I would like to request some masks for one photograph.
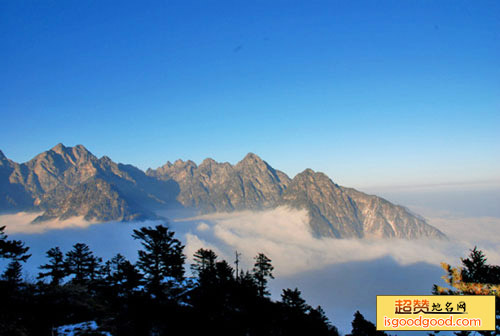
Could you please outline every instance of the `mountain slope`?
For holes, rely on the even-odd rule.
[[[34,200],[30,192],[25,189],[24,186],[17,183],[13,183],[11,179],[14,172],[20,171],[20,165],[6,158],[4,154],[0,150],[0,211],[6,212],[28,209],[32,208]]]
[[[158,169],[148,169],[146,173],[134,166],[116,163],[106,156],[97,158],[83,146],[67,147],[60,144],[38,155],[26,163],[19,164],[7,159],[0,151],[0,211],[41,210],[45,212],[35,220],[64,219],[82,215],[85,219],[99,221],[121,221],[152,218],[157,218],[153,211],[167,207],[178,206],[197,210],[202,213],[268,209],[283,206],[308,210],[311,230],[316,236],[342,238],[406,238],[411,239],[425,237],[440,238],[445,237],[440,231],[427,224],[424,219],[401,206],[395,205],[381,198],[337,185],[325,174],[308,169],[291,179],[284,173],[275,169],[255,154],[250,153],[237,164],[219,163],[211,159],[206,159],[198,166],[194,162],[178,160],[173,163],[168,162]]]
[[[127,201],[125,196],[120,193],[116,188],[102,179],[94,178],[90,178],[65,194],[65,197],[57,198],[54,205],[46,210],[44,214],[36,218],[33,222],[41,222],[52,219],[58,219],[63,220],[77,216],[82,216],[85,220],[92,221],[123,221],[147,219],[156,217],[153,213],[143,209],[139,206],[131,206],[131,202]]]
[[[275,206],[279,200],[289,181],[288,177],[283,173],[274,169],[256,155],[251,153],[234,166],[228,163],[218,163],[211,159],[205,159],[198,167],[194,162],[178,160],[173,164],[169,163],[155,170],[149,169],[146,173],[161,180],[172,180],[178,183],[180,190],[177,200],[184,206],[199,209],[203,212],[243,210],[247,209],[256,210]]]
[[[198,209],[205,213],[219,211],[258,210],[284,205],[309,211],[311,231],[318,236],[342,238],[417,238],[424,237],[443,238],[444,236],[440,231],[427,224],[424,219],[415,215],[403,207],[395,205],[381,198],[336,185],[328,176],[308,169],[291,179],[285,174],[273,168],[255,154],[250,153],[241,161],[234,166],[228,163],[218,163],[211,159],[207,159],[198,167],[194,162],[178,160],[173,164],[169,162],[156,170],[148,169],[147,174],[158,179],[173,180],[179,184],[180,192],[177,199],[183,206]]]
[[[319,236],[327,236],[339,238],[405,238],[412,239],[424,237],[444,238],[444,234],[426,223],[424,219],[415,215],[402,206],[395,205],[379,197],[365,194],[354,189],[338,186],[324,174],[307,169],[292,180],[283,196],[282,203],[296,208],[307,209],[310,215],[310,223],[313,233]]]
[[[28,201],[16,202],[16,206],[6,210],[42,210],[46,212],[35,220],[40,221],[56,218],[66,219],[72,216],[83,216],[87,219],[91,219],[103,221],[114,220],[128,220],[140,218],[155,218],[154,214],[150,209],[163,206],[168,203],[174,201],[178,187],[171,183],[159,181],[147,176],[140,170],[132,166],[117,164],[107,157],[97,158],[83,146],[67,147],[60,144],[38,155],[28,162],[20,164],[4,162],[4,175],[8,175],[8,183],[5,177],[1,180],[9,191],[9,195],[14,194],[9,190],[21,190],[27,197]],[[98,201],[102,203],[100,207]]]

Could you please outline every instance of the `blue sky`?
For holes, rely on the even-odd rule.
[[[293,176],[307,167],[326,172],[338,183],[358,187],[486,181],[500,181],[500,1],[229,1],[6,1],[0,2],[0,149],[11,159],[22,162],[60,142],[69,145],[83,144],[97,156],[108,155],[115,161],[131,163],[143,169],[181,158],[199,162],[208,156],[221,161],[237,162],[248,152],[255,152],[275,167]]]

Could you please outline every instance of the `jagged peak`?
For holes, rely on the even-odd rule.
[[[190,160],[184,161],[181,159],[177,159],[173,164],[173,166],[178,167],[186,166],[190,166],[197,167],[196,163]]]
[[[248,167],[249,166],[260,167],[260,169],[272,169],[268,164],[257,155],[251,152],[250,151],[243,159],[237,163],[236,168]]]
[[[111,158],[105,155],[103,156],[99,159],[99,160],[104,163],[111,163],[113,162]]]
[[[7,158],[1,150],[0,151],[0,160],[5,161],[3,160],[7,160]]]
[[[315,171],[310,168],[308,168],[306,169],[302,172],[297,175],[315,175],[316,173]]]
[[[91,153],[90,152],[90,151],[84,146],[80,144],[79,144],[74,147],[73,148],[73,149],[78,151],[79,152]]]
[[[295,180],[307,178],[314,180],[327,180],[333,183],[335,183],[327,175],[321,172],[317,172],[309,168],[308,168],[303,171],[295,176],[294,179]]]
[[[204,159],[200,165],[200,167],[203,166],[210,166],[218,163],[213,159],[211,158],[207,158],[205,159]]]
[[[58,143],[57,145],[50,149],[53,151],[60,154],[64,153],[67,149],[68,148],[61,143]]]
[[[256,162],[254,161],[261,162],[265,162],[259,156],[251,152],[250,152],[239,162]]]

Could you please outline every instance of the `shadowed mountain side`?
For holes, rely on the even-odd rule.
[[[83,146],[67,147],[59,144],[50,150],[40,154],[31,160],[22,164],[10,163],[3,160],[3,166],[11,167],[3,176],[2,183],[7,185],[8,190],[22,190],[31,202],[17,202],[18,206],[11,210],[45,210],[44,214],[36,219],[37,222],[57,218],[62,220],[75,216],[82,216],[87,220],[106,221],[113,220],[117,221],[158,218],[153,211],[168,204],[172,205],[176,203],[175,199],[180,189],[175,181],[159,181],[146,175],[140,170],[130,165],[117,164],[107,157],[97,158]],[[8,174],[8,182],[4,176]]]
[[[207,159],[198,167],[194,162],[178,160],[173,164],[169,162],[156,170],[148,169],[147,174],[162,180],[175,180],[180,186],[178,201],[186,207],[199,209],[202,213],[221,212],[229,212],[241,210],[262,210],[284,205],[299,209],[306,209],[309,213],[311,229],[316,236],[342,238],[406,238],[410,239],[422,237],[444,238],[444,234],[426,223],[425,219],[412,213],[403,207],[395,205],[379,197],[365,194],[352,189],[339,186],[324,174],[308,169],[291,179],[284,173],[273,168],[255,154],[250,153],[234,166],[228,163],[218,163],[211,159]]]
[[[156,170],[148,169],[146,173],[131,165],[114,163],[107,155],[98,159],[82,145],[69,147],[60,144],[23,164],[16,164],[0,154],[0,183],[3,188],[0,194],[0,211],[42,210],[46,212],[37,221],[57,218],[62,220],[75,216],[82,216],[86,219],[98,221],[123,221],[135,219],[156,219],[154,212],[169,208],[183,207],[205,213],[272,209],[283,205],[308,211],[310,227],[317,237],[354,238],[404,238],[411,239],[423,237],[438,238],[445,237],[440,231],[427,224],[424,219],[412,213],[403,207],[394,205],[383,199],[337,185],[325,174],[308,169],[291,179],[284,173],[275,169],[255,154],[250,153],[237,164],[220,163],[208,158],[198,165],[191,161],[176,160],[173,164],[169,162]]]
[[[0,151],[0,211],[5,212],[15,211],[21,209],[29,209],[33,207],[34,200],[30,193],[26,191],[22,185],[10,183],[10,177],[14,171],[20,171],[20,165],[6,158],[2,151]]]
[[[57,218],[61,220],[82,216],[86,221],[123,221],[151,219],[156,217],[154,213],[143,208],[118,191],[116,187],[98,178],[90,178],[73,189],[64,194],[64,197],[55,197],[53,206],[47,209],[44,214],[36,218],[33,222],[43,222],[43,221]]]
[[[228,163],[219,163],[211,159],[205,159],[198,167],[194,162],[178,160],[173,163],[168,162],[163,166],[155,170],[150,169],[145,173],[161,180],[170,179],[174,180],[180,185],[180,193],[177,199],[185,206],[199,209],[205,213],[218,211],[251,210],[259,210],[276,206],[282,194],[290,180],[287,175],[274,169],[256,155],[249,153],[245,158],[234,166]]]

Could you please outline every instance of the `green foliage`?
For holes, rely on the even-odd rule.
[[[500,268],[497,266],[489,265],[486,263],[487,259],[483,252],[475,247],[470,251],[469,258],[461,258],[462,263],[463,267],[462,272],[462,280],[465,282],[486,283],[491,284],[500,284]]]
[[[463,268],[455,268],[443,262],[442,265],[447,274],[443,278],[450,287],[443,287],[434,285],[432,292],[436,295],[496,295],[496,330],[491,332],[489,331],[481,331],[473,332],[485,336],[496,335],[500,335],[500,267],[496,265],[490,265],[486,263],[487,259],[482,251],[475,247],[470,252],[469,257],[461,259]],[[465,335],[465,332],[460,335]]]

